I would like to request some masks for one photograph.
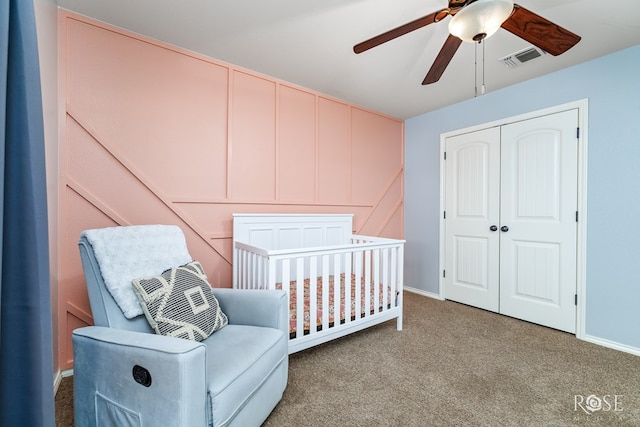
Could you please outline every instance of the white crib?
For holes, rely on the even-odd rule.
[[[233,287],[243,289],[285,289],[290,297],[290,332],[289,353],[296,352],[391,319],[397,318],[397,330],[402,330],[403,240],[356,235],[352,234],[352,215],[334,214],[327,215],[233,214]]]

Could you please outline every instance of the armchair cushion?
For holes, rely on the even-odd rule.
[[[202,341],[216,331],[227,325],[228,321],[227,317],[222,311],[212,291],[203,268],[198,261],[193,261],[187,264],[165,270],[161,275],[143,278],[133,279],[132,285],[149,323],[158,334],[198,341]]]
[[[207,371],[208,408],[214,426],[225,426],[242,411],[262,413],[268,413],[279,400],[282,392],[281,382],[273,382],[273,378],[287,377],[287,366],[288,336],[276,329],[256,326],[228,324],[228,326],[212,335],[203,342],[207,347],[206,359]],[[253,396],[260,390],[264,391],[261,398],[257,399]],[[239,422],[239,425],[250,425],[254,423],[245,423]],[[253,399],[252,408],[246,408]]]

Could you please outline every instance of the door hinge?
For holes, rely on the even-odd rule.
[[[578,304],[578,296],[579,295],[575,294],[575,298],[574,302],[577,307]]]
[[[447,157],[446,154],[446,150],[444,153],[444,159],[445,161]]]
[[[575,218],[576,222],[579,222],[579,211],[576,211]]]
[[[443,219],[446,219],[446,211],[444,211],[443,214]]]
[[[578,126],[576,136],[579,140],[580,136],[580,129]]]
[[[446,270],[443,270],[443,278],[447,277],[446,276]]]

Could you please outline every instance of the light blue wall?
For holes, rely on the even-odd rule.
[[[587,211],[586,328],[587,335],[640,349],[640,51],[639,45],[588,62],[407,120],[405,126],[406,169],[405,190],[405,285],[438,294],[439,256],[440,134],[587,98],[589,103],[588,132]]]

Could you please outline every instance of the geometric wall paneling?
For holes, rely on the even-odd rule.
[[[398,222],[398,215],[401,219],[403,212],[403,187],[402,170],[399,170],[392,180],[385,185],[381,194],[376,198],[372,208],[366,218],[364,223],[360,227],[360,233],[367,235],[375,235],[392,237],[393,236],[401,235],[401,227],[402,221]]]
[[[329,204],[335,203],[342,204],[349,203],[351,194],[350,171],[351,154],[350,149],[350,105],[322,97],[318,97],[317,126],[318,152],[318,202]]]
[[[232,73],[230,109],[231,115],[230,152],[229,197],[234,200],[255,201],[267,202],[275,200],[276,188],[276,125],[274,119],[276,115],[276,83],[267,79],[236,71]]]
[[[215,249],[193,229],[193,225],[188,216],[162,194],[149,179],[137,170],[137,166],[118,156],[119,154],[115,149],[107,150],[94,136],[89,134],[72,119],[67,121],[67,149],[69,186],[81,188],[89,197],[100,211],[114,220],[115,224],[90,224],[89,228],[118,225],[153,223],[166,224],[176,224],[180,226],[188,239],[192,255],[200,260],[207,271],[214,271],[213,264],[219,268]],[[73,217],[73,212],[67,214]],[[79,231],[75,236],[79,236]]]
[[[90,126],[118,147],[123,156],[134,162],[142,173],[150,178],[169,195],[223,197],[227,188],[224,179],[226,175],[227,68],[205,61],[197,61],[191,56],[169,49],[159,49],[133,37],[70,19],[67,24],[67,84],[67,102],[72,110],[81,112],[90,119]],[[175,179],[176,173],[189,173],[189,186],[182,185],[184,181]]]
[[[213,287],[231,287],[232,213],[354,213],[354,232],[403,239],[404,122],[312,91],[60,10],[60,87],[59,198],[59,326],[62,370],[72,367],[70,339],[72,329],[92,321],[77,245],[79,234],[83,229],[132,224],[176,224],[184,231],[191,255],[202,263]]]
[[[379,235],[384,237],[391,236],[395,236],[400,234],[403,226],[404,216],[403,207],[399,205],[397,210],[393,214],[388,216],[384,226],[382,230]]]
[[[370,112],[356,108],[352,108],[351,141],[351,189],[352,201],[371,201],[378,197],[382,189],[389,185],[389,181],[394,178],[403,163],[403,154],[402,146],[398,146],[393,149],[389,146],[390,142],[402,136],[403,124],[399,121],[385,118]]]
[[[277,163],[278,200],[294,202],[305,202],[312,203],[316,201],[316,190],[317,164],[315,121],[316,117],[316,97],[311,93],[282,85],[280,85],[279,98]]]

